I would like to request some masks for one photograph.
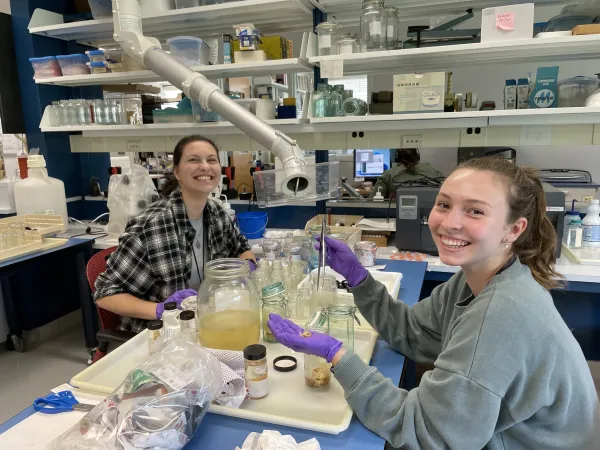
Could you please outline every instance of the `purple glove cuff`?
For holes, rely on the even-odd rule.
[[[357,286],[368,277],[369,272],[361,265],[356,265],[353,269],[349,275],[346,278],[349,287],[355,287]]]
[[[342,342],[334,339],[335,338],[331,338],[335,340],[335,344],[328,350],[327,355],[325,355],[325,358],[328,363],[332,363],[331,362],[337,353],[341,348],[342,346]]]

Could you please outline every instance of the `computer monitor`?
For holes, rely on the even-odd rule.
[[[354,152],[354,156],[355,178],[376,178],[380,176],[391,167],[391,155],[392,151],[389,149],[356,149]]]

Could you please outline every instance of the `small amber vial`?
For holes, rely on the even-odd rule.
[[[243,351],[244,357],[244,370],[246,387],[248,392],[248,398],[254,400],[263,398],[269,393],[268,376],[268,367],[266,355],[266,347],[259,344],[254,344],[245,347]]]

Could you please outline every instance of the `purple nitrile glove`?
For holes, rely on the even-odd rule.
[[[315,332],[309,337],[302,337],[304,330],[289,320],[283,318],[277,314],[271,313],[269,316],[268,327],[279,342],[295,351],[321,357],[330,363],[342,346],[342,342],[328,335]]]
[[[166,303],[173,302],[177,303],[178,309],[181,309],[181,304],[185,299],[189,297],[198,295],[196,291],[192,289],[181,290],[176,292],[169,297],[163,302],[157,304],[156,309],[156,315],[157,319],[161,319],[164,312],[164,308]]]
[[[330,266],[333,270],[343,276],[347,280],[349,287],[355,287],[367,278],[368,272],[361,264],[358,259],[349,247],[344,242],[325,236],[326,248],[326,264]],[[317,250],[320,250],[320,242],[314,245]],[[316,239],[320,241],[320,236]]]
[[[257,269],[257,265],[256,264],[253,260],[249,259],[247,260],[250,268],[250,273],[251,273]]]

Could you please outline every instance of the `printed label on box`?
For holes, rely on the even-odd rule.
[[[176,391],[181,389],[187,386],[194,381],[192,377],[184,373],[173,365],[172,364],[168,364],[153,372],[156,377],[158,378],[174,390]]]

